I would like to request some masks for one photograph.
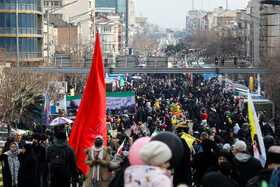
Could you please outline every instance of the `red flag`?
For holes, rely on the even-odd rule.
[[[86,153],[85,155],[84,150],[92,146],[93,146],[96,135],[102,135],[104,139],[104,145],[107,146],[107,136],[106,113],[106,92],[104,70],[101,49],[98,32],[97,31],[95,48],[91,67],[87,82],[79,108],[72,131],[69,139],[68,144],[74,149],[77,161],[78,168],[85,174],[87,173],[88,167],[85,163]]]

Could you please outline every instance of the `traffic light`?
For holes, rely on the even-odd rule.
[[[218,58],[216,56],[215,60],[215,64],[217,67],[218,63]]]
[[[222,57],[222,59],[221,64],[224,65],[224,57]]]
[[[237,57],[234,57],[234,65],[237,65]]]

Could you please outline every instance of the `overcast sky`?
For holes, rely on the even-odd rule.
[[[192,1],[194,1],[194,9],[211,11],[215,8],[221,6],[226,7],[226,0],[132,0],[135,2],[136,16],[139,17],[141,13],[143,17],[148,17],[148,23],[154,23],[164,28],[185,28],[185,16],[187,15],[188,11],[192,9]],[[237,9],[243,9],[248,5],[249,0],[228,0],[229,8],[234,10]]]

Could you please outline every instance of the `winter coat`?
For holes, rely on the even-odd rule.
[[[42,172],[44,163],[46,162],[46,149],[42,144],[41,146],[40,142],[36,148],[33,144],[33,149],[35,154],[38,161],[38,171],[41,172]]]
[[[240,174],[240,185],[241,187],[245,187],[246,186],[246,182],[251,178],[257,175],[257,173],[261,171],[262,170],[262,166],[260,162],[260,161],[253,157],[247,152],[239,152],[233,160],[233,162]]]
[[[128,167],[125,171],[124,179],[125,181],[125,186],[128,187],[133,187],[137,186],[146,187],[172,187],[173,185],[170,179],[166,174],[166,170],[163,170],[158,167],[154,166],[150,166],[144,165],[142,166],[136,165]]]
[[[187,144],[185,140],[181,138],[182,143],[184,147],[184,154],[182,159],[180,163],[174,169],[173,182],[174,186],[176,186],[180,184],[186,184],[189,186],[191,186],[191,171],[190,154],[190,149]]]
[[[39,185],[38,176],[38,172],[37,170],[38,166],[38,162],[32,147],[32,145],[28,144],[27,143],[24,147],[26,151],[25,152],[20,158],[20,162],[19,175],[18,187],[38,187]]]
[[[205,152],[205,151],[202,152],[195,155],[192,164],[193,167],[196,171],[195,177],[196,185],[199,186],[200,186],[202,178],[208,169],[208,168],[212,166],[212,164],[216,162],[217,158],[217,154],[213,152],[209,151]]]
[[[100,160],[99,180],[99,187],[108,187],[109,183],[110,183],[111,177],[109,176],[109,172],[107,167],[111,159],[109,154],[107,150],[108,149],[104,147],[103,150],[103,156],[102,160]],[[86,180],[85,187],[91,187],[93,171],[94,167],[92,164],[93,159],[92,158],[92,146],[89,150],[89,151],[85,160],[85,164],[90,166],[87,173],[85,177]]]
[[[248,181],[246,187],[260,187],[262,186],[262,182],[264,181],[268,184],[269,184],[271,175],[273,170],[274,169],[264,169],[262,170],[257,174],[258,175],[254,177],[249,180]]]
[[[69,146],[68,147],[67,140],[56,140],[55,144],[54,144],[49,147],[48,148],[47,153],[47,157],[46,159],[49,164],[51,157],[51,156],[53,152],[56,148],[60,148],[64,149],[65,153],[65,162],[64,173],[58,176],[51,172],[50,171],[51,183],[54,184],[66,184],[63,186],[70,186],[70,178],[71,176],[76,177],[78,176],[78,169],[76,159],[73,148]]]
[[[12,187],[12,178],[9,166],[7,157],[9,156],[3,154],[3,155],[0,156],[0,160],[2,161],[2,167],[3,181],[3,185],[6,187]]]

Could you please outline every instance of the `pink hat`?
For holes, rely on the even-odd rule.
[[[129,157],[129,161],[131,165],[144,165],[143,161],[140,158],[138,154],[140,149],[145,145],[149,143],[151,139],[150,137],[143,137],[138,139],[131,145],[130,149],[128,159]]]

